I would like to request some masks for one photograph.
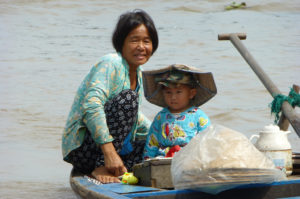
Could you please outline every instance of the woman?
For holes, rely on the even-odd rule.
[[[144,117],[142,113],[138,111],[143,93],[142,78],[140,66],[146,63],[156,50],[158,46],[158,35],[154,24],[150,16],[142,10],[136,10],[121,15],[114,31],[112,41],[114,47],[118,53],[103,56],[98,63],[93,67],[80,86],[75,97],[64,131],[62,141],[62,147],[64,160],[72,164],[74,168],[86,174],[90,173],[97,179],[103,183],[119,182],[118,177],[131,168],[134,164],[142,161],[142,155],[145,142],[144,139],[138,139],[145,137],[148,131],[150,124],[149,120]]]

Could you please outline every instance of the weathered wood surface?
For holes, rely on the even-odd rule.
[[[224,191],[216,195],[209,194],[205,193],[195,190],[176,190],[158,189],[150,187],[126,185],[120,183],[106,184],[98,185],[91,181],[82,174],[72,171],[70,178],[70,183],[72,188],[78,197],[78,198],[97,199],[128,199],[132,198],[137,199],[203,199],[236,198],[251,199],[255,198],[266,199],[300,196],[300,176],[293,176],[294,179],[286,181],[276,182],[269,184],[250,184],[242,186],[237,188]]]
[[[150,160],[143,163],[138,164],[133,167],[133,173],[139,180],[139,185],[160,188],[174,188],[172,181],[171,174],[171,159],[163,159],[161,160]]]

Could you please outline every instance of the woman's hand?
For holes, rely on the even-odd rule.
[[[110,143],[112,142],[101,145],[101,149],[104,155],[105,168],[116,177],[123,175],[127,170],[123,163],[122,159],[120,157],[117,153],[112,143]]]

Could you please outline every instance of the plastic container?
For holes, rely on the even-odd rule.
[[[256,146],[256,148],[262,152],[273,161],[276,167],[277,168],[285,172],[287,176],[291,175],[292,171],[292,151],[290,142],[288,140],[287,134],[291,133],[289,132],[291,131],[281,131],[277,125],[269,125],[264,127],[263,131],[260,132],[259,135],[252,135],[250,139],[252,143],[255,137],[257,140],[254,145]]]

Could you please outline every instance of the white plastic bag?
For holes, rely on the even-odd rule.
[[[216,126],[211,126],[205,131],[198,134],[183,148],[174,155],[171,165],[171,171],[173,183],[176,189],[196,189],[207,193],[216,194],[222,191],[246,184],[255,183],[271,183],[280,180],[285,180],[286,178],[283,172],[275,168],[273,162],[262,153],[250,142],[246,136],[238,132],[220,125],[214,125]]]

